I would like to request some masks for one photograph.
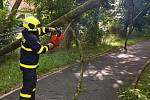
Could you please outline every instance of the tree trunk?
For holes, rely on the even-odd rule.
[[[129,39],[129,38],[132,33],[134,29],[134,26],[130,26],[129,31],[128,33],[127,31],[128,35],[127,33],[126,38],[124,46],[124,49],[127,53],[127,43]]]
[[[128,3],[128,7],[129,5],[128,10],[128,15],[127,13],[128,17],[127,19],[129,20],[126,20],[130,22],[126,22],[127,24],[126,28],[127,30],[129,26],[129,31],[126,33],[126,38],[124,48],[125,51],[127,51],[127,43],[131,33],[132,33],[134,29],[133,22],[134,18],[135,8],[133,0],[129,0]],[[129,24],[130,24],[131,25],[129,25]]]
[[[11,10],[11,14],[8,16],[15,15],[16,15],[18,9],[22,1],[23,0],[16,0],[16,1]]]
[[[68,29],[68,30],[65,35],[65,44],[64,44],[66,49],[69,50],[71,47],[72,46],[73,34],[71,30],[72,29]]]
[[[56,27],[57,26],[61,26],[68,22],[69,22],[79,16],[83,13],[89,10],[98,6],[99,6],[100,2],[100,0],[90,0],[86,2],[73,10],[72,10],[66,14],[57,19],[46,26]],[[9,52],[14,50],[18,48],[19,46],[20,48],[20,45],[21,39],[16,41],[15,42],[16,45],[13,47],[14,42],[8,46],[5,47],[0,49],[0,56],[2,56],[7,53],[9,53]],[[1,26],[0,28],[0,33],[1,31]]]
[[[125,38],[127,34],[128,28],[128,24],[126,20],[123,28],[123,31],[122,31],[120,36],[123,38]]]
[[[143,12],[146,12],[144,11],[150,8],[148,6],[146,7],[141,11],[139,11],[141,12],[134,17],[136,18],[133,18],[131,24],[129,26],[129,32],[127,32],[127,34],[124,46],[124,50],[127,52],[127,45],[129,38],[133,31],[134,30],[134,26],[133,25],[136,20],[137,19],[139,19],[137,18],[143,14]]]
[[[133,0],[125,0],[124,2],[124,6],[127,12],[125,14],[125,20],[124,29],[124,33],[121,34],[123,38],[126,37],[127,37],[128,32],[128,28],[130,28],[130,26],[133,20],[134,14],[135,13],[134,10],[134,4]]]
[[[12,51],[13,50],[14,50],[20,46],[21,44],[20,45],[21,40],[22,39],[18,40],[10,44],[5,47],[0,49],[0,56],[1,56]]]
[[[75,26],[74,24],[73,29],[75,33],[77,38],[79,38],[80,37],[79,32],[78,26],[76,24]],[[79,47],[78,41],[75,39],[75,43],[76,47]]]

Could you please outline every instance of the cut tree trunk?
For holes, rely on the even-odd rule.
[[[13,50],[14,50],[20,46],[21,44],[21,39],[16,41],[15,41],[12,43],[3,48],[0,49],[0,56],[1,56],[12,51]]]
[[[88,0],[88,1],[76,8],[72,10],[66,14],[55,20],[46,26],[57,27],[55,26],[60,26],[64,25],[64,24],[69,22],[81,15],[85,12],[89,10],[98,6],[99,6],[101,0]],[[20,48],[20,44],[21,40],[22,39],[15,41],[15,46],[13,46],[14,42],[8,46],[5,47],[0,49],[0,56],[4,56],[3,55],[8,53],[18,48],[19,46]]]

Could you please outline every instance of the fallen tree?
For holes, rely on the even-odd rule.
[[[58,26],[62,26],[67,23],[68,23],[74,19],[79,18],[77,17],[83,14],[83,13],[87,11],[100,5],[101,2],[103,2],[103,0],[102,1],[100,0],[88,0],[88,1],[76,8],[72,10],[66,14],[55,20],[46,26],[54,27]],[[18,48],[19,46],[20,48],[21,39],[18,40],[8,45],[7,46],[0,49],[0,56],[2,56]]]

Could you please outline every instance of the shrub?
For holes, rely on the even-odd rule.
[[[4,22],[7,14],[7,10],[5,9],[0,9],[0,24],[1,26]]]
[[[146,95],[143,91],[139,89],[128,88],[124,90],[119,93],[119,100],[148,100],[147,96]]]

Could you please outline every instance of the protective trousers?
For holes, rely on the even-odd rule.
[[[23,86],[21,90],[20,96],[20,100],[35,100],[35,93],[37,78],[36,69],[31,69],[20,67],[21,70],[23,74]]]

